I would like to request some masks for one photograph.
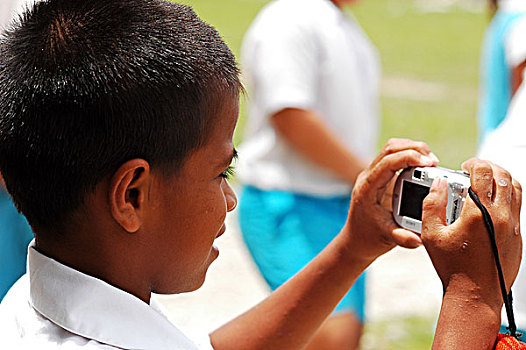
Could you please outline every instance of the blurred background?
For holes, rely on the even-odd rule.
[[[349,8],[379,50],[382,58],[383,75],[381,100],[382,106],[382,131],[378,148],[392,137],[405,137],[425,141],[440,159],[442,166],[458,169],[461,163],[475,154],[477,139],[476,110],[478,91],[479,55],[484,30],[489,21],[485,0],[361,0]],[[366,329],[361,349],[430,349],[436,320],[440,305],[441,285],[423,249],[414,251],[397,249],[375,262],[370,268],[367,289],[368,296]],[[221,256],[212,266],[203,288],[196,292],[179,296],[159,297],[168,309],[171,319],[182,328],[190,332],[203,328],[209,331],[254,305],[269,293],[241,241],[235,213],[229,217],[229,230],[218,241]],[[203,19],[217,28],[237,56],[244,33],[259,10],[268,0],[184,0],[182,2],[191,5]],[[240,120],[235,136],[236,145],[243,139],[244,113],[242,100]]]
[[[486,0],[359,0],[350,9],[381,53],[383,71],[382,102],[383,112],[381,146],[391,137],[407,137],[426,141],[444,166],[458,169],[462,161],[472,156],[476,148],[476,107],[478,91],[479,53],[484,30],[489,21],[489,16],[486,12]],[[216,27],[237,56],[244,33],[259,10],[269,0],[186,0],[181,2],[191,5],[202,18]],[[238,143],[242,138],[244,110],[235,136]]]

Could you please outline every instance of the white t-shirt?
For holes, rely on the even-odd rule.
[[[37,0],[0,0],[0,31],[6,28],[16,16],[16,15],[21,13],[25,10],[27,6],[29,6]]]
[[[522,0],[499,0],[498,5],[499,10],[501,10],[509,12],[521,12],[526,11],[526,3]]]
[[[326,170],[314,164],[293,150],[276,132],[270,124],[270,116],[285,108],[299,108],[313,111],[353,154],[364,159],[372,158],[376,151],[379,125],[379,89],[380,69],[378,53],[356,21],[348,17],[329,0],[277,0],[267,5],[258,15],[247,32],[242,46],[241,63],[248,92],[248,119],[244,141],[240,148],[239,175],[242,182],[266,190],[276,189],[325,196],[350,193],[350,186]]]
[[[108,284],[101,280],[79,272],[41,254],[35,250],[32,243],[29,248],[28,261],[28,272],[10,290],[0,305],[0,349],[37,349],[41,350],[56,349],[132,349],[165,350],[179,349],[190,350],[203,349],[208,350],[212,349],[209,337],[205,335],[197,342],[190,340],[170,322],[163,314],[159,304],[154,301],[149,305],[132,295]]]
[[[497,129],[490,133],[481,146],[478,157],[494,162],[509,171],[512,176],[519,181],[524,189],[526,182],[526,83],[523,83],[513,98],[509,107],[507,116]],[[523,248],[523,254],[521,266],[519,273],[513,287],[515,319],[518,327],[523,330],[526,330],[526,249]],[[523,204],[521,210],[521,224],[523,239],[524,239],[526,224],[526,192],[523,192]],[[504,311],[501,319],[505,324],[507,319]]]
[[[505,52],[505,58],[507,63],[509,67],[515,67],[522,63],[526,60],[526,16],[523,16],[515,21],[508,34],[506,37],[506,40],[504,44]],[[526,12],[526,1],[521,0],[522,6],[522,12]]]

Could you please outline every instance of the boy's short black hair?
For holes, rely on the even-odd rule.
[[[189,7],[156,0],[46,0],[34,5],[0,40],[0,169],[15,203],[34,228],[50,229],[61,226],[80,207],[99,182],[128,160],[141,157],[168,175],[175,173],[189,153],[203,144],[223,100],[238,96],[240,86],[235,58],[215,29],[203,22]]]

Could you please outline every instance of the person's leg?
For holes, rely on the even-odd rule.
[[[357,318],[354,313],[349,312],[347,313],[342,313],[329,317],[316,333],[304,350],[325,350],[329,349],[340,350],[350,350],[359,349],[359,346],[363,328],[363,324]]]

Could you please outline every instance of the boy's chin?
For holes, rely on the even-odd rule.
[[[216,246],[213,246],[213,247],[209,256],[209,259],[204,270],[199,276],[196,276],[195,282],[191,288],[184,292],[191,292],[201,288],[204,283],[209,269],[212,264],[217,258],[219,254],[219,252]]]
[[[211,264],[215,261],[218,256],[218,250],[214,247],[211,252],[209,259],[205,267],[204,271],[202,270],[199,272],[195,271],[196,273],[192,276],[183,284],[180,283],[172,288],[167,288],[160,290],[155,290],[154,293],[164,295],[176,294],[187,293],[195,291],[202,287],[205,281],[208,270]]]

